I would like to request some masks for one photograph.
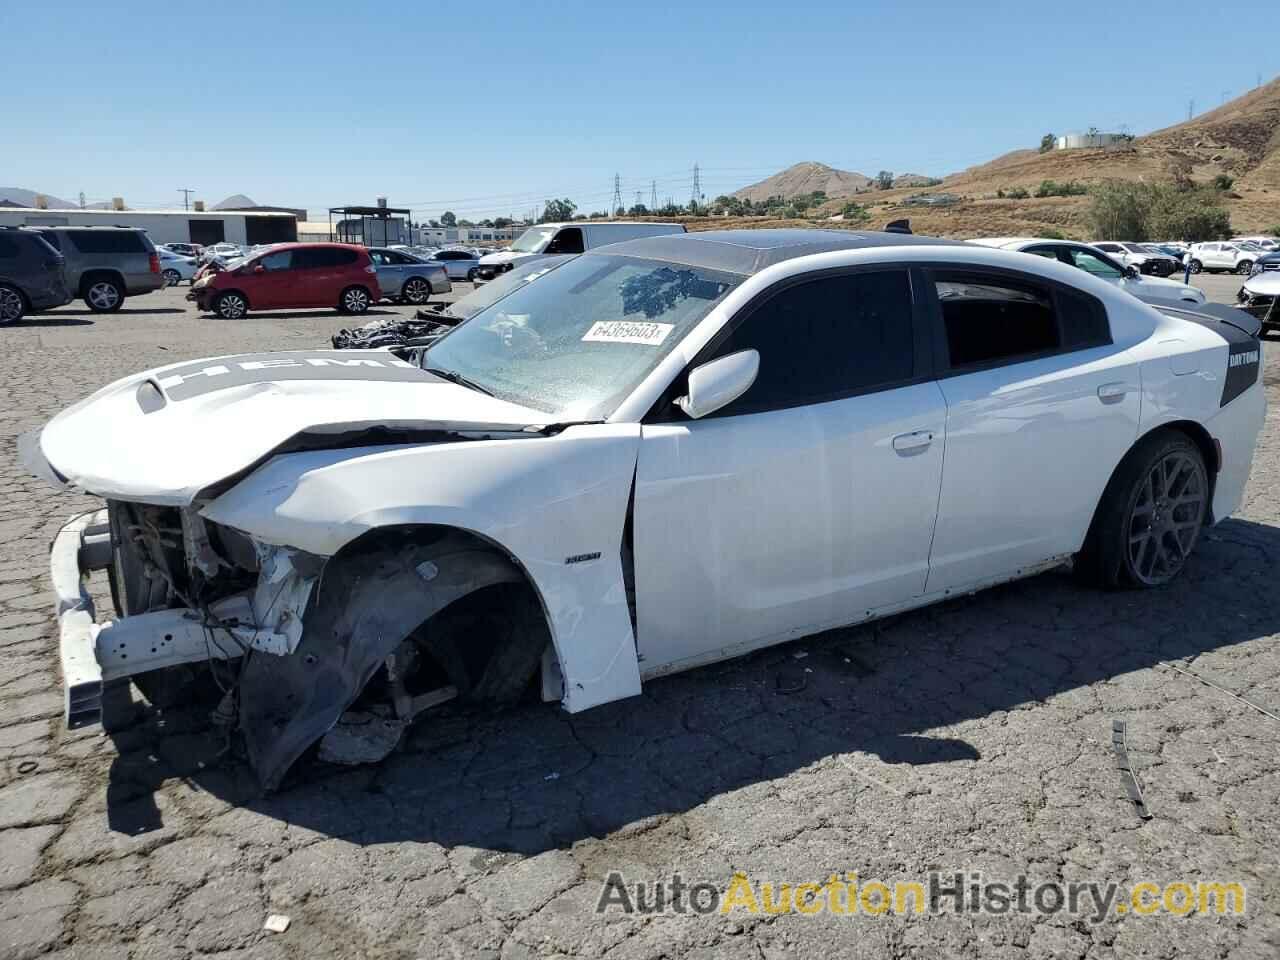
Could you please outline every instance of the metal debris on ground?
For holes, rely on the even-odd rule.
[[[1121,771],[1127,792],[1142,819],[1151,819],[1152,815],[1146,807],[1140,783],[1128,754],[1127,745],[1127,729],[1126,722],[1122,720],[1113,720],[1112,741],[1116,756],[1117,768]]]
[[[1178,673],[1185,675],[1203,684],[1224,694],[1273,720],[1280,721],[1280,716],[1225,688],[1193,672],[1172,664],[1165,665]]]
[[[289,927],[291,923],[291,918],[286,915],[272,914],[267,917],[263,927],[264,930],[273,933],[284,933]]]

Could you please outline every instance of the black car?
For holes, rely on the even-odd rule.
[[[66,283],[64,257],[36,232],[0,227],[0,324],[14,323],[28,312],[44,310],[64,305],[72,299]]]

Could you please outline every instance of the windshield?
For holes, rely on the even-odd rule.
[[[518,237],[509,249],[514,252],[529,253],[539,253],[547,246],[556,232],[554,228],[543,228],[533,227],[528,229]]]
[[[573,255],[561,255],[539,258],[533,262],[517,266],[512,270],[501,274],[493,280],[477,288],[473,292],[446,306],[442,312],[446,315],[465,320],[507,296],[525,284],[546,274],[568,260],[573,259]]]
[[[423,367],[453,372],[501,398],[554,415],[559,420],[604,419],[657,364],[743,277],[658,261],[616,256],[588,255],[575,258],[533,283],[527,283],[457,327],[424,354]]]

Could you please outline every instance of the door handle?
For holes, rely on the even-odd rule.
[[[1097,387],[1097,395],[1100,401],[1105,404],[1113,404],[1121,402],[1126,394],[1135,388],[1131,384],[1123,382],[1110,382]]]
[[[924,450],[932,443],[934,436],[932,431],[922,430],[901,434],[893,437],[892,442],[893,449],[900,454],[906,455]]]

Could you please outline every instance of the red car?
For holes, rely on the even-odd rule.
[[[329,307],[348,313],[361,314],[382,297],[375,268],[365,247],[336,243],[291,243],[277,245],[248,259],[234,268],[206,275],[195,281],[187,298],[196,302],[201,310],[214,312],[224,319],[239,319],[249,311],[286,308]]]

